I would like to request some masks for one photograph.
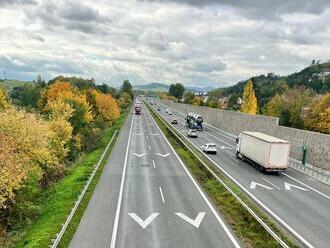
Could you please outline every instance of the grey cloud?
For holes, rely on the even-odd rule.
[[[50,0],[46,1],[44,0],[37,8],[26,10],[25,13],[29,20],[38,20],[44,24],[56,30],[59,26],[69,30],[75,30],[80,31],[84,33],[105,33],[105,29],[104,25],[108,25],[111,21],[108,17],[102,16],[97,9],[92,8],[84,3],[77,1],[64,0],[60,1],[56,1]]]
[[[3,7],[14,5],[22,5],[37,4],[37,2],[33,0],[0,0],[0,8]]]
[[[155,2],[159,2],[163,3],[172,2],[200,7],[206,7],[219,6],[230,7],[235,9],[241,14],[250,18],[255,19],[270,19],[277,18],[284,14],[297,13],[306,13],[319,14],[321,13],[330,6],[330,0],[312,0],[314,1],[306,0],[243,0],[138,0],[140,1]]]

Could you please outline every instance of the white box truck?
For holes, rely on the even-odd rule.
[[[284,171],[288,166],[288,160],[291,146],[290,142],[281,139],[259,132],[251,132],[243,131],[239,136],[236,141],[237,145],[236,150],[236,156],[244,161],[245,160],[253,164],[254,167],[261,171]]]

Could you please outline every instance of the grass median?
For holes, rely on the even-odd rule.
[[[51,241],[60,230],[76,201],[83,188],[87,181],[89,176],[93,170],[93,166],[97,163],[106,147],[116,130],[119,130],[122,126],[128,115],[129,109],[122,113],[120,117],[112,127],[105,130],[100,146],[93,151],[84,155],[70,171],[66,177],[45,191],[38,201],[41,202],[42,213],[26,232],[22,239],[14,246],[17,248],[21,248],[26,247],[33,248],[48,247]],[[114,145],[118,135],[116,135],[90,185],[77,210],[65,233],[62,238],[58,247],[68,247],[71,240],[78,226],[82,216],[92,195],[97,183]]]
[[[218,182],[211,172],[209,172],[197,157],[187,148],[185,144],[173,134],[174,130],[170,130],[168,126],[164,124],[162,119],[158,115],[151,107],[147,105],[152,115],[164,134],[180,157],[204,190],[235,233],[243,247],[270,248],[280,247],[276,241],[263,227],[226,189],[223,185]],[[258,216],[262,215],[263,219],[281,238],[290,247],[298,247],[287,235],[281,232],[277,227],[268,217],[263,214],[261,210],[255,206],[253,206],[253,210],[258,213]],[[218,170],[211,170],[215,172],[232,190],[242,198],[244,198],[244,202],[251,208],[252,202],[248,200],[238,187],[222,175],[220,175]],[[211,168],[214,166],[208,161],[203,161]],[[196,153],[201,153],[195,148],[189,147]],[[176,132],[177,135],[181,135]]]

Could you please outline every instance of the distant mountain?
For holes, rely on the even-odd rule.
[[[168,91],[169,89],[169,85],[160,83],[149,83],[151,84],[141,85],[133,85],[133,89],[135,90],[150,91]]]
[[[215,89],[215,88],[211,86],[203,87],[196,87],[192,86],[192,87],[189,86],[185,88],[188,88],[186,89],[196,92],[207,92]]]
[[[133,89],[135,90],[152,91],[168,91],[170,86],[166,84],[160,83],[149,83],[151,84],[141,85],[133,85]],[[189,86],[185,89],[191,90],[195,92],[207,92],[214,89],[215,88],[210,86],[204,87],[199,87]]]

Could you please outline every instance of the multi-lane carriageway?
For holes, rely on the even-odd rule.
[[[162,134],[145,106],[143,106],[142,115],[136,115],[130,114],[121,131],[105,168],[70,245],[73,248],[155,248],[185,248],[241,247],[236,238],[195,181]]]
[[[216,164],[217,168],[226,174],[247,194],[302,243],[305,247],[315,247],[330,248],[330,187],[294,170],[290,168],[285,172],[279,174],[268,174],[260,172],[248,164],[236,158],[235,153],[235,139],[233,136],[207,124],[207,120],[205,120],[203,132],[199,132],[198,139],[190,138],[185,138],[199,149],[203,144],[211,142],[217,145],[218,151],[218,155],[206,155]],[[167,115],[165,109],[170,107],[160,104],[161,111],[154,110],[159,114],[169,123],[173,117],[177,118],[179,124],[171,125],[184,135],[186,135],[185,114],[181,112],[171,109],[173,116]]]

